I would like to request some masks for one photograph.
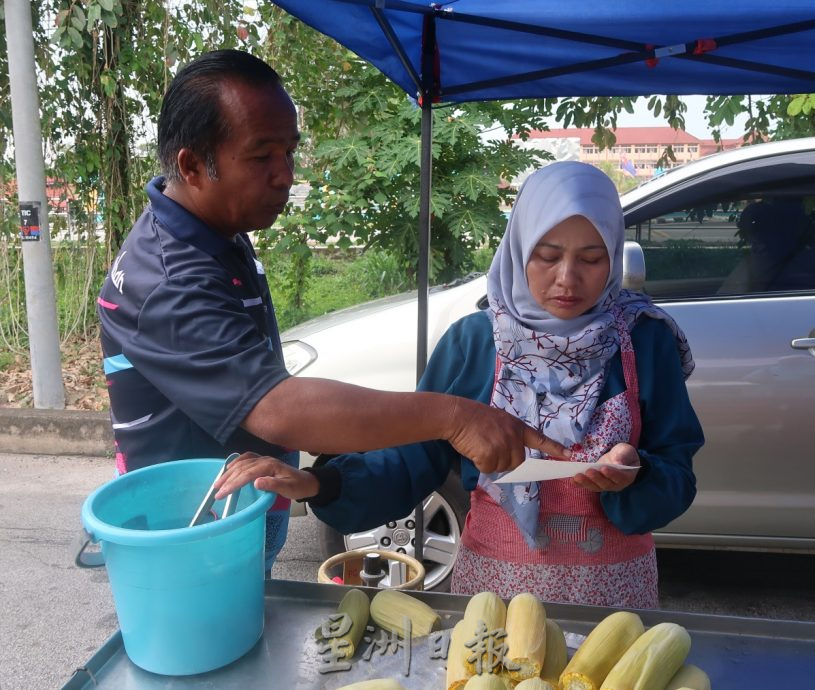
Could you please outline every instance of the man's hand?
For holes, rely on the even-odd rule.
[[[451,426],[454,431],[447,439],[459,453],[473,461],[478,470],[483,473],[502,472],[513,469],[522,463],[526,456],[525,447],[537,449],[557,459],[568,459],[571,452],[561,444],[545,436],[507,412],[463,398],[456,398],[456,403],[451,414]]]
[[[577,475],[572,479],[576,485],[594,492],[610,491],[617,492],[624,489],[634,482],[639,472],[631,469],[618,469],[614,468],[621,465],[639,468],[640,464],[639,456],[635,448],[627,443],[619,443],[614,446],[606,453],[599,458],[595,467]]]
[[[313,474],[299,470],[271,456],[259,456],[254,453],[245,453],[231,462],[216,484],[216,499],[221,499],[236,489],[253,482],[256,489],[275,493],[289,499],[296,500],[315,496],[319,491],[319,481]]]

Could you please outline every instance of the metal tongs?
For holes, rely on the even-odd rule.
[[[227,457],[222,467],[221,467],[191,521],[188,527],[193,527],[202,523],[203,517],[210,513],[215,502],[215,496],[217,492],[215,485],[218,480],[224,473],[227,467],[231,461],[239,457],[239,453],[233,453]],[[220,519],[223,519],[234,513],[240,493],[240,487],[226,497],[224,508]]]

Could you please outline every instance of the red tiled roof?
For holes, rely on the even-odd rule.
[[[51,210],[62,212],[66,212],[68,208],[68,202],[74,200],[76,197],[73,186],[59,179],[48,177],[46,180],[46,197]],[[16,179],[11,179],[6,182],[5,187],[0,184],[0,196],[8,200],[17,193],[17,183]]]
[[[721,139],[719,143],[717,143],[713,140],[700,140],[700,156],[705,156],[724,150],[729,150],[740,147],[743,143],[742,138],[734,138],[732,139]]]

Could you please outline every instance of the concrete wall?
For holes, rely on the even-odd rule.
[[[11,408],[0,408],[0,452],[28,454],[105,456],[112,456],[114,451],[113,436],[108,412],[91,412],[72,410],[46,410]]]

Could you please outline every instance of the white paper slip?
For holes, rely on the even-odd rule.
[[[572,477],[577,474],[598,466],[598,463],[585,463],[532,458],[527,458],[520,466],[495,481],[495,483],[523,483]],[[640,467],[617,465],[617,468],[627,470],[638,470]]]

